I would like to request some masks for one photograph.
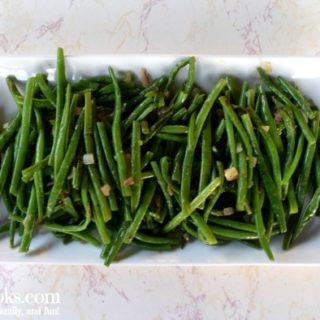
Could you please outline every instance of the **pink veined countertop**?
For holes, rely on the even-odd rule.
[[[58,0],[36,1],[1,0],[0,5],[0,55],[54,54],[57,46],[62,46],[68,54],[139,53],[168,53],[189,54],[196,53],[217,54],[294,55],[320,56],[320,2],[316,0],[241,1],[237,0],[185,0],[111,1],[104,0],[88,1],[73,0],[67,1]],[[320,266],[235,266],[166,266],[157,267],[119,266],[115,265],[108,269],[103,266],[73,266],[2,264],[0,268],[0,319],[149,319],[191,319],[318,319],[320,312],[318,297],[320,292]],[[54,293],[56,301],[51,300]]]

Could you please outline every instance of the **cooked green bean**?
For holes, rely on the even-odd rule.
[[[12,176],[12,180],[10,188],[10,193],[16,195],[18,190],[19,185],[21,180],[21,172],[25,163],[29,145],[29,138],[31,126],[32,106],[32,100],[34,91],[35,83],[35,78],[32,77],[28,79],[26,87],[26,93],[22,112],[21,129],[21,133],[19,141],[19,145],[17,150],[17,154],[14,165]]]
[[[311,169],[317,146],[316,142],[313,143],[309,142],[305,151],[305,156],[303,162],[302,170],[298,180],[296,189],[299,206],[302,207],[307,194],[310,175]],[[319,133],[320,117],[319,113],[316,113],[316,117],[312,124],[312,133],[316,139],[318,139]]]
[[[212,131],[212,127],[210,119],[208,119],[208,120],[204,127],[201,137],[201,155],[200,174],[198,190],[199,194],[205,187],[209,182],[212,169]],[[200,207],[201,210],[204,206],[204,202]]]
[[[276,79],[278,79],[279,83],[291,96],[298,104],[301,108],[308,116],[311,120],[315,117],[315,113],[311,108],[310,103],[306,100],[302,94],[299,89],[298,89],[292,84],[284,78],[280,76]]]
[[[36,81],[45,97],[46,97],[53,107],[56,107],[56,97],[52,89],[48,83],[47,80],[46,76],[43,74],[37,74],[36,77]]]
[[[110,243],[110,236],[106,226],[104,214],[102,210],[104,209],[99,206],[99,204],[98,200],[94,186],[89,184],[89,188],[88,188],[90,199],[91,199],[92,207],[93,218],[97,228],[98,233],[103,244],[107,244]]]
[[[131,174],[134,184],[132,187],[131,206],[131,210],[134,212],[138,207],[140,201],[142,186],[142,174],[141,169],[142,171],[141,158],[141,134],[140,125],[138,121],[134,121],[132,125],[132,130],[131,153]]]
[[[286,222],[284,209],[281,200],[281,196],[278,192],[277,187],[270,174],[266,163],[264,158],[261,152],[260,147],[254,132],[252,123],[250,118],[247,113],[241,116],[242,120],[250,138],[252,145],[254,151],[257,158],[257,163],[258,167],[267,195],[269,199],[270,205],[278,220],[281,232],[286,232]]]
[[[37,202],[35,189],[33,186],[31,193],[27,210],[27,212],[26,216],[23,221],[23,233],[21,239],[20,247],[19,248],[20,252],[26,252],[30,249],[29,248],[32,238],[32,234],[34,230],[35,220],[36,220],[37,206]]]
[[[195,197],[188,206],[186,211],[182,210],[172,219],[165,225],[163,230],[164,232],[168,232],[175,228],[194,212],[202,203],[206,201],[207,198],[215,193],[221,182],[221,181],[220,177],[216,178],[206,186],[199,195]]]
[[[37,202],[38,218],[39,221],[41,221],[45,212],[44,205],[44,192],[43,177],[43,173],[41,170],[37,170],[34,174],[34,184]],[[45,149],[45,134],[44,127],[40,112],[37,110],[35,110],[36,121],[37,125],[38,132],[38,138],[36,146],[35,163],[38,163],[43,160],[44,153]]]
[[[7,125],[3,130],[0,135],[0,152],[2,152],[2,151],[9,141],[17,131],[21,123],[22,117],[21,113],[19,112]]]
[[[105,222],[111,219],[111,212],[107,200],[105,196],[101,190],[101,185],[97,169],[95,163],[97,159],[95,159],[96,153],[95,155],[93,136],[93,112],[94,114],[93,106],[91,98],[91,92],[89,91],[85,93],[84,121],[84,138],[86,153],[93,156],[94,162],[87,165],[89,173],[99,206],[102,215]]]
[[[53,162],[54,172],[55,177],[61,165],[68,142],[68,138],[67,134],[74,114],[74,109],[77,103],[78,99],[78,94],[71,98],[71,86],[72,85],[68,84],[66,89],[66,93],[65,104],[63,110],[59,127],[58,135],[56,140],[56,144],[54,158]]]
[[[3,157],[0,170],[0,192],[2,195],[4,187],[8,179],[9,174],[12,167],[13,160],[14,146],[12,143],[7,149]]]
[[[128,178],[127,173],[127,167],[125,161],[124,154],[122,146],[121,129],[121,111],[122,105],[120,88],[116,77],[112,68],[109,66],[109,73],[111,77],[115,90],[116,99],[115,100],[115,108],[112,125],[112,139],[115,156],[116,162],[117,162],[119,179],[120,184],[122,193],[125,197],[131,196],[131,191],[130,186],[127,186],[124,184],[126,179]]]
[[[233,109],[230,103],[225,96],[223,96],[219,98],[219,100],[222,105],[224,110],[229,117],[233,124],[237,130],[244,145],[246,149],[248,157],[249,164],[248,177],[248,185],[249,189],[252,186],[253,182],[253,169],[254,165],[253,156],[253,152],[249,137],[237,115]]]
[[[248,182],[248,171],[247,158],[246,154],[244,150],[239,151],[238,159],[238,163],[239,177],[237,181],[238,182],[237,191],[236,210],[239,211],[243,211],[246,209],[247,205]]]
[[[152,180],[151,180],[146,183],[144,187],[142,199],[131,224],[128,229],[125,235],[124,240],[125,243],[130,243],[133,239],[134,238],[145,215],[146,214],[152,200],[156,189],[157,184]]]
[[[164,180],[159,167],[156,161],[152,161],[151,164],[152,169],[159,185],[162,192],[164,196],[171,216],[173,215],[173,205],[172,200],[169,194],[167,186]]]
[[[62,48],[58,48],[57,52],[56,79],[57,83],[56,110],[54,126],[53,141],[49,162],[50,166],[54,164],[54,160],[59,131],[60,129],[60,122],[62,117],[65,100],[65,96],[66,90],[65,85],[66,81],[65,70],[65,64],[64,53]]]
[[[203,240],[206,244],[211,245],[217,244],[217,240],[212,231],[212,230],[203,219],[200,214],[196,211],[191,214],[191,216],[192,220],[197,227],[198,228],[198,232],[202,235],[203,239]]]
[[[113,177],[118,188],[120,188],[120,184],[118,172],[117,165],[113,156],[112,148],[110,140],[107,134],[106,128],[104,123],[102,122],[97,122],[97,126],[99,135],[104,153],[107,162],[111,173]]]
[[[80,138],[83,131],[84,117],[84,112],[82,111],[78,119],[72,136],[64,158],[59,171],[57,175],[57,178],[54,183],[50,192],[47,204],[47,214],[50,218],[51,213],[52,214],[65,180],[68,174],[69,169],[74,159]]]
[[[261,201],[260,192],[258,184],[258,180],[256,176],[256,179],[254,183],[253,192],[253,204],[254,218],[257,230],[257,233],[259,237],[259,241],[261,246],[269,258],[271,260],[275,260],[274,259],[267,237],[262,215],[261,208],[263,204],[263,201]]]

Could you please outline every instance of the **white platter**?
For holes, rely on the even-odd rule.
[[[116,263],[120,265],[188,265],[225,264],[229,265],[240,264],[266,264],[270,265],[299,264],[320,264],[320,221],[315,221],[308,229],[298,245],[288,251],[282,251],[280,237],[271,242],[276,261],[269,262],[263,251],[253,249],[239,243],[231,243],[219,246],[208,247],[198,242],[188,244],[183,250],[179,249],[171,252],[153,252],[140,250]],[[320,58],[249,57],[197,56],[196,73],[197,82],[206,90],[210,90],[219,76],[223,74],[232,74],[244,79],[248,79],[253,82],[257,79],[256,67],[267,64],[272,70],[272,75],[281,75],[294,80],[308,97],[312,98],[315,103],[320,107]],[[10,249],[7,237],[0,239],[0,263],[6,262],[68,264],[102,264],[103,262],[99,257],[100,251],[96,248],[76,242],[64,246],[60,240],[46,233],[40,233],[33,237],[29,254],[20,254],[17,249]],[[141,67],[145,68],[155,77],[168,72],[175,62],[181,59],[181,56],[145,55],[122,55],[112,56],[95,56],[67,57],[67,66],[69,79],[75,80],[81,77],[106,73],[109,65],[119,70],[131,70],[139,74]],[[28,77],[38,72],[48,73],[51,80],[54,80],[55,68],[55,57],[38,56],[40,57],[20,57],[10,58],[0,57],[0,112],[1,122],[8,120],[17,111],[6,86],[5,79],[6,75],[14,75],[20,80],[24,80]],[[5,210],[2,205],[0,215],[5,216]]]

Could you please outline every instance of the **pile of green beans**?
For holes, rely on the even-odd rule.
[[[258,68],[259,81],[253,85],[229,75],[220,77],[208,94],[195,83],[195,57],[188,57],[178,62],[169,73],[153,80],[145,71],[143,82],[130,72],[123,72],[120,77],[110,66],[105,74],[70,82],[66,77],[66,65],[63,51],[60,47],[57,52],[56,83],[49,82],[46,74],[38,74],[28,79],[24,87],[12,76],[7,77],[7,84],[17,108],[16,116],[3,126],[0,136],[1,165],[0,170],[0,193],[8,211],[8,218],[0,227],[0,232],[8,234],[11,247],[19,246],[20,252],[28,252],[33,235],[42,227],[48,230],[65,243],[76,240],[102,248],[101,257],[108,266],[126,246],[132,245],[151,250],[172,250],[196,239],[210,246],[235,240],[263,250],[273,260],[270,242],[273,236],[284,234],[283,248],[287,249],[319,212],[320,196],[320,158],[319,139],[320,113],[311,100],[304,96],[296,85],[282,77],[271,77],[262,68]],[[182,68],[187,70],[186,81],[181,84],[175,79]]]

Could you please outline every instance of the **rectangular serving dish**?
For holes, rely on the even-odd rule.
[[[256,67],[262,66],[268,69],[272,75],[282,75],[296,82],[305,94],[320,107],[320,58],[260,57],[241,57],[205,56],[196,56],[196,77],[198,85],[209,91],[221,75],[231,74],[254,83],[257,79]],[[122,265],[185,265],[240,264],[274,264],[268,260],[263,251],[250,248],[240,243],[232,243],[210,247],[196,241],[187,245],[183,250],[179,249],[169,252],[155,252],[140,250],[133,252],[128,252],[126,257],[116,263]],[[100,251],[94,247],[76,242],[64,246],[60,240],[45,232],[42,231],[33,237],[29,253],[25,254],[18,253],[18,249],[11,249],[7,238],[0,239],[0,262],[71,264],[103,264],[99,257]],[[77,80],[83,77],[105,74],[109,65],[120,71],[132,71],[139,76],[141,68],[146,68],[154,78],[163,74],[167,74],[171,67],[183,56],[149,55],[105,55],[101,56],[81,56],[67,57],[67,72],[69,80]],[[50,80],[54,81],[56,59],[52,56],[40,56],[38,57],[0,57],[0,120],[2,124],[11,118],[17,110],[6,86],[5,77],[13,74],[19,80],[24,81],[30,76],[38,72],[48,73]],[[301,241],[295,247],[288,251],[282,251],[281,246],[281,236],[273,240],[271,245],[275,256],[276,264],[320,264],[320,221],[315,221],[305,231]],[[5,209],[0,202],[0,215],[5,216]]]

